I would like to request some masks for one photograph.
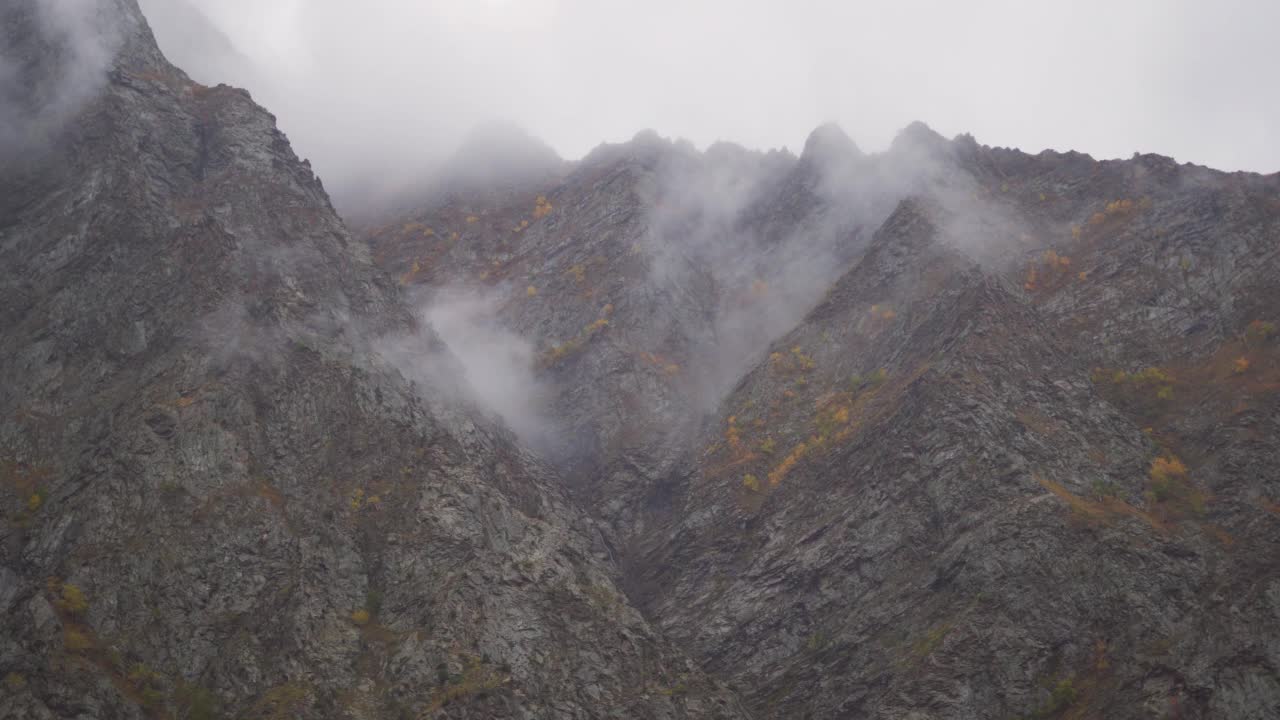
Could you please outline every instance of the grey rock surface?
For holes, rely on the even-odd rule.
[[[800,158],[758,156],[723,145],[703,153],[647,135],[593,152],[558,183],[500,207],[456,205],[423,208],[414,221],[462,231],[452,242],[408,237],[395,225],[369,235],[382,264],[399,273],[416,257],[422,270],[401,279],[430,287],[465,273],[505,299],[499,316],[506,326],[551,349],[609,309],[608,323],[544,370],[557,420],[567,418],[568,470],[576,500],[598,519],[625,566],[625,590],[651,622],[734,688],[758,717],[1267,717],[1280,711],[1277,678],[1277,424],[1276,265],[1280,243],[1280,177],[1221,173],[1153,156],[1101,163],[1078,153],[1027,154],[979,145],[968,136],[949,141],[916,123],[883,155],[863,155],[835,128],[817,130]],[[467,215],[501,219],[490,233],[467,228]],[[555,208],[531,217],[538,192]]]
[[[352,235],[268,113],[240,89],[198,85],[161,57],[134,0],[103,0],[72,23],[35,0],[0,2],[5,130],[0,147],[0,718],[33,718],[1140,718],[1273,718],[1280,707],[1280,175],[1226,174],[1150,155],[1103,163],[1077,153],[1023,154],[909,125],[886,153],[864,154],[834,125],[817,129],[799,156],[717,144],[702,152],[647,131],[567,166],[526,138],[480,136],[457,162],[478,173]],[[520,404],[485,390],[497,367],[516,373]],[[470,294],[467,313],[441,313],[455,292]],[[488,353],[509,363],[472,367]]]
[[[5,608],[0,636],[0,717],[351,717],[740,717],[731,697],[658,636],[618,590],[618,570],[591,524],[569,504],[555,475],[499,426],[444,387],[413,386],[372,347],[390,333],[448,363],[430,327],[416,326],[395,284],[372,265],[366,247],[349,236],[308,166],[295,157],[271,116],[238,89],[197,85],[161,58],[133,0],[103,4],[113,47],[80,104],[0,174],[0,335],[0,497],[0,598]],[[61,76],[71,49],[38,2],[3,4],[7,50],[26,58],[32,83]],[[37,121],[50,120],[36,92],[21,109]]]

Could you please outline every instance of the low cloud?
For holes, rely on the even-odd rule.
[[[15,0],[0,11],[4,27],[0,34],[0,160],[6,160],[25,152],[37,151],[57,136],[67,121],[100,91],[106,83],[107,73],[123,40],[120,12],[113,2],[106,0]]]
[[[810,130],[826,120],[840,123],[868,150],[883,150],[910,121],[923,120],[947,136],[969,131],[985,143],[1027,149],[1075,149],[1104,159],[1152,151],[1229,170],[1280,171],[1280,94],[1265,91],[1280,51],[1269,35],[1280,25],[1280,4],[1259,0],[1139,2],[1013,3],[996,0],[951,3],[922,0],[776,3],[759,0],[624,3],[611,0],[323,0],[142,0],[164,52],[201,82],[243,85],[276,115],[301,156],[310,158],[341,207],[357,192],[442,163],[474,125],[506,120],[545,140],[565,159],[580,158],[600,142],[627,138],[644,126],[690,140],[701,149],[727,138],[754,148],[798,147]]]
[[[462,288],[445,288],[418,298],[413,311],[424,331],[387,335],[373,342],[373,349],[407,378],[419,384],[425,392],[442,393],[480,408],[498,417],[530,448],[548,450],[555,438],[556,428],[547,411],[550,396],[548,390],[534,375],[536,349],[531,343],[501,326],[497,319],[500,296],[495,293]],[[431,331],[442,343],[430,343],[426,337]]]

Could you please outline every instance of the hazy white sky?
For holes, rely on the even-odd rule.
[[[946,136],[971,131],[981,143],[1026,149],[1076,149],[1100,157],[1127,157],[1135,151],[1154,152],[1226,170],[1280,171],[1280,42],[1280,3],[1275,0],[1054,0],[896,0],[850,1],[780,0],[141,0],[168,55],[200,80],[246,85],[277,117],[301,154],[311,158],[327,182],[388,167],[429,161],[454,145],[465,131],[480,121],[505,120],[520,125],[572,159],[603,141],[623,140],[647,127],[703,145],[722,138],[755,147],[801,147],[809,131],[823,121],[837,121],[867,150],[883,149],[898,129],[918,118]],[[191,22],[173,8],[183,2],[196,4],[247,61],[234,61],[188,40],[172,42]]]

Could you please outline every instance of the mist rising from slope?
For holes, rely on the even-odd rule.
[[[669,298],[668,315],[659,303],[653,316],[628,318],[650,337],[676,337],[689,413],[712,412],[740,379],[767,354],[770,344],[799,325],[839,278],[860,260],[875,231],[903,200],[918,193],[935,199],[946,216],[939,218],[940,242],[996,269],[1009,260],[1010,239],[1022,234],[1017,222],[982,196],[974,178],[959,166],[954,143],[946,141],[921,124],[905,129],[890,152],[865,156],[837,126],[816,130],[800,159],[785,152],[760,153],[720,143],[703,152],[645,131],[628,145],[604,147],[586,163],[635,162],[648,169],[633,189],[643,231],[633,249],[646,259],[645,297]],[[581,378],[550,379],[537,371],[534,348],[558,338],[523,337],[503,326],[501,305],[525,288],[506,286],[440,289],[416,305],[423,324],[434,328],[458,367],[433,352],[405,352],[397,346],[405,339],[389,339],[382,348],[405,375],[430,385],[461,388],[470,401],[501,417],[528,445],[543,450],[578,446],[551,414],[557,396],[571,395]],[[462,195],[470,201],[483,196],[495,179],[488,175]]]
[[[972,179],[947,158],[952,146],[923,125],[914,125],[901,133],[890,152],[865,156],[840,128],[829,124],[813,132],[800,159],[781,153],[761,154],[728,144],[715,145],[702,155],[677,143],[657,172],[655,196],[650,203],[645,247],[650,260],[650,283],[670,292],[708,277],[716,293],[710,335],[694,339],[691,369],[700,406],[706,411],[716,406],[750,367],[759,361],[772,342],[794,328],[837,280],[857,262],[874,232],[902,200],[919,192],[939,198],[950,214],[943,242],[978,259],[990,253],[990,226],[1004,224],[1001,212],[976,201]]]
[[[0,161],[25,151],[38,150],[59,133],[65,123],[104,86],[108,69],[122,41],[120,19],[113,4],[102,0],[16,0],[0,14],[5,26],[0,37]],[[31,24],[22,20],[27,13],[34,15]]]
[[[419,307],[421,315],[439,335],[449,350],[461,363],[461,380],[478,403],[499,415],[516,434],[532,447],[545,447],[552,423],[543,414],[546,403],[546,390],[536,379],[534,373],[535,350],[532,344],[503,328],[495,321],[498,297],[459,290],[447,290],[436,294],[431,303]]]
[[[535,350],[532,344],[501,326],[497,320],[496,307],[501,297],[491,292],[456,287],[441,289],[416,298],[413,314],[442,342],[435,345],[424,341],[422,332],[392,334],[373,340],[372,349],[409,379],[418,383],[423,393],[440,393],[498,416],[530,449],[543,450],[550,448],[556,425],[546,412],[549,389],[535,377]]]

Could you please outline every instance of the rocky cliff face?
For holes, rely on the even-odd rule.
[[[865,155],[836,127],[816,130],[799,157],[720,144],[702,152],[647,132],[569,165],[509,134],[461,154],[457,180],[352,237],[270,116],[242,91],[196,84],[162,58],[133,0],[103,0],[88,14],[29,0],[2,5],[4,132],[0,137],[0,359],[0,717],[315,718],[1273,717],[1280,712],[1280,267],[1280,177],[1220,173],[1151,156],[1102,163],[1076,153],[1028,155],[909,126],[885,154]]]
[[[703,665],[747,688],[748,704],[770,717],[910,717],[1105,716],[1264,717],[1275,708],[1275,565],[1274,448],[1258,439],[1277,412],[1273,393],[1245,390],[1246,379],[1179,369],[1093,370],[1093,358],[1063,341],[1035,298],[939,242],[946,211],[917,201],[904,203],[882,228],[867,256],[731,395],[702,442],[668,527],[650,537],[633,594],[672,636],[703,651]],[[1274,373],[1274,347],[1258,347],[1253,373]]]
[[[1152,156],[1102,163],[1077,153],[1032,155],[943,138],[916,124],[885,155],[864,156],[834,128],[819,129],[798,159],[717,146],[703,154],[647,136],[593,153],[562,180],[509,205],[431,207],[369,236],[383,263],[409,285],[435,286],[462,277],[496,295],[499,321],[543,348],[542,377],[553,395],[547,417],[571,445],[560,457],[576,494],[624,558],[626,591],[648,618],[733,688],[758,717],[1266,717],[1280,709],[1276,488],[1276,249],[1280,240],[1280,177],[1220,173]]]
[[[372,266],[365,246],[351,239],[307,165],[296,158],[270,116],[239,89],[199,86],[164,61],[131,0],[107,3],[72,34],[43,2],[5,3],[6,58],[21,57],[28,90],[21,112],[44,134],[15,154],[2,175],[0,302],[0,492],[5,508],[0,533],[2,717],[600,717],[738,717],[732,700],[655,633],[617,588],[618,571],[599,535],[567,501],[555,475],[503,430],[444,387],[414,385],[370,347],[390,335],[448,378],[450,358],[429,327],[416,326],[394,283]],[[85,38],[106,41],[102,65],[76,67],[91,82],[79,103],[52,117],[38,83],[58,81]]]

